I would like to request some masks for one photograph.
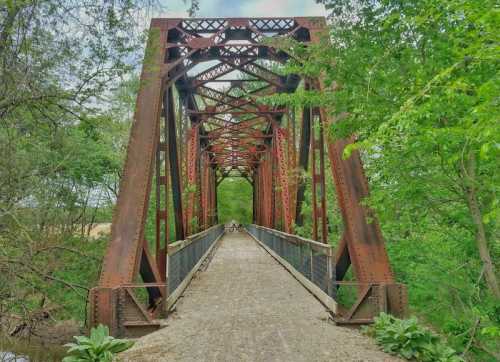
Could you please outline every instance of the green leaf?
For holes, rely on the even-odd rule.
[[[74,337],[77,343],[70,343],[64,346],[69,347],[68,351],[67,362],[76,361],[97,361],[110,362],[115,354],[122,352],[132,347],[134,343],[133,341],[117,339],[109,335],[109,330],[106,326],[100,325],[95,328],[91,329],[90,338],[83,336]]]

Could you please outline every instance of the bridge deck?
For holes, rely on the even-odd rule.
[[[198,273],[177,304],[176,310],[166,321],[166,327],[139,340],[133,348],[122,355],[123,361],[395,361],[399,360],[379,351],[370,339],[351,329],[335,326],[329,319],[329,315],[321,304],[257,243],[245,233],[229,233],[224,236],[218,249],[206,271]]]

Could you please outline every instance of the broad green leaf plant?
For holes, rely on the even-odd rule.
[[[95,328],[91,328],[90,337],[82,336],[75,336],[76,343],[71,343],[64,345],[69,348],[68,350],[68,356],[63,359],[63,362],[84,362],[88,361],[97,362],[110,362],[116,354],[124,351],[132,347],[134,343],[133,341],[121,339],[117,339],[109,335],[109,331],[108,326],[100,325]]]
[[[385,352],[400,356],[406,359],[427,362],[435,361],[450,362],[459,362],[464,360],[457,355],[456,351],[442,342],[439,337],[434,334],[429,330],[419,325],[415,317],[408,319],[399,319],[384,313],[382,313],[379,317],[375,318],[375,323],[370,327],[365,330],[372,335]]]

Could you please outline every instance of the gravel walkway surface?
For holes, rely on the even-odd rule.
[[[221,239],[219,247],[206,271],[199,272],[178,302],[175,310],[166,321],[167,326],[138,340],[135,346],[121,355],[120,361],[313,361],[401,361],[378,350],[371,339],[362,335],[356,330],[334,325],[324,307],[276,261],[270,255],[245,233],[228,233]]]

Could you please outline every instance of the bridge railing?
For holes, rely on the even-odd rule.
[[[274,257],[286,268],[308,289],[326,306],[335,313],[337,309],[337,305],[334,300],[337,289],[335,285],[334,248],[330,245],[321,243],[294,235],[252,224],[245,226],[248,233],[255,239]]]
[[[224,234],[224,225],[216,225],[206,230],[188,237],[188,238],[173,243],[168,246],[167,266],[168,294],[166,309],[170,308],[180,296],[187,286],[195,273],[209,254],[215,245],[217,240]]]
[[[223,225],[217,225],[183,240],[168,245],[167,264],[167,282],[143,282],[125,283],[110,287],[96,287],[91,290],[89,298],[89,325],[94,326],[100,323],[105,323],[110,329],[110,333],[115,336],[138,337],[154,331],[161,327],[161,323],[156,320],[164,312],[168,311],[185,289],[196,272],[213,249],[217,241],[224,232]],[[152,290],[157,291],[156,295],[147,292]],[[145,253],[143,258],[150,258]]]

